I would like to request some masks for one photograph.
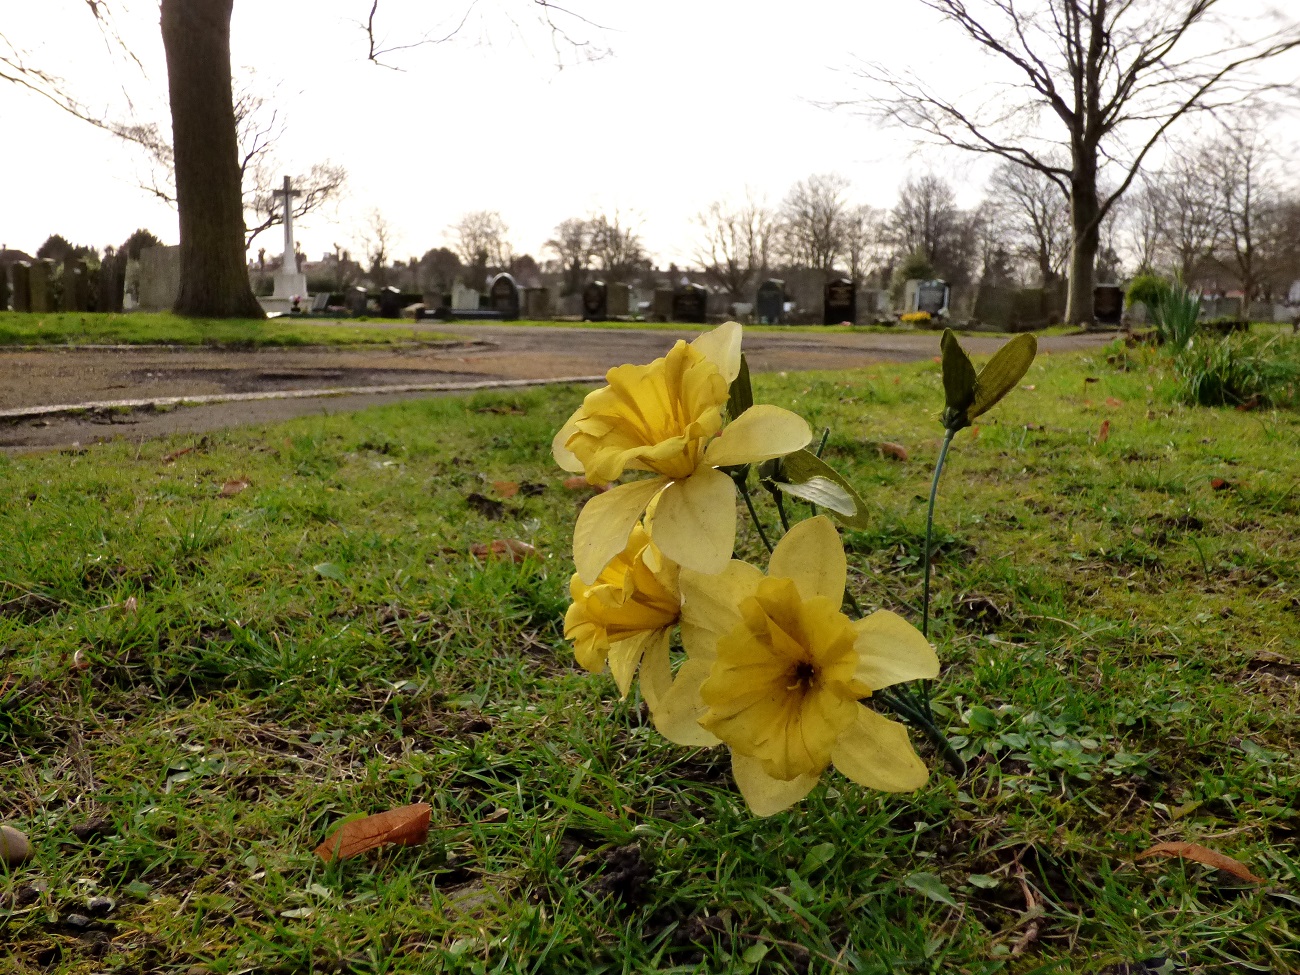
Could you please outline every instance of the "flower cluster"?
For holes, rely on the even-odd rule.
[[[742,372],[740,325],[727,323],[645,366],[625,365],[609,370],[606,386],[591,392],[553,440],[556,462],[595,485],[611,484],[629,472],[647,472],[592,498],[582,509],[574,533],[575,574],[564,629],[583,668],[600,673],[607,665],[624,697],[636,677],[658,732],[679,745],[729,747],[736,784],[753,812],[771,816],[804,798],[831,764],[854,782],[885,791],[908,791],[922,787],[929,773],[914,751],[905,728],[863,703],[883,687],[938,675],[938,661],[927,640],[905,620],[885,610],[854,621],[842,612],[848,567],[837,529],[823,514],[795,524],[772,550],[767,571],[732,558],[736,534],[736,492],[755,465],[801,453],[805,469],[818,473],[808,423],[790,411],[732,396],[732,386]],[[777,485],[830,504],[848,497],[830,478],[809,474],[813,488]],[[673,633],[679,633],[683,654],[674,662]]]

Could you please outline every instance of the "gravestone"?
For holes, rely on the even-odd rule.
[[[123,310],[123,298],[125,287],[125,276],[127,257],[126,253],[116,253],[103,259],[96,284],[96,310],[100,312],[119,313]]]
[[[707,313],[708,291],[704,286],[689,283],[681,286],[673,294],[672,320],[677,322],[699,324],[707,324]]]
[[[61,312],[83,312],[89,310],[89,298],[90,294],[89,281],[90,272],[84,261],[71,258],[64,261],[62,275]]]
[[[654,292],[652,301],[651,312],[652,318],[656,321],[667,322],[671,320],[673,312],[673,290],[666,288],[657,288]]]
[[[174,307],[179,293],[180,283],[180,246],[155,246],[141,249],[139,261],[139,308],[144,311],[167,311]]]
[[[398,288],[390,286],[380,290],[378,300],[380,317],[391,319],[400,318],[403,306],[403,296]]]
[[[784,316],[785,293],[784,282],[779,279],[768,279],[761,284],[757,290],[755,304],[758,324],[781,324]]]
[[[838,278],[827,282],[824,288],[824,304],[823,325],[835,325],[847,322],[851,324],[856,324],[856,290],[852,281],[846,278]]]
[[[608,290],[604,281],[594,281],[587,285],[582,294],[582,315],[584,320],[591,321],[605,321],[608,316]]]
[[[948,313],[950,289],[946,281],[938,280],[926,280],[919,283],[916,293],[916,306],[915,311],[928,313],[936,317]]]
[[[9,311],[10,296],[9,273],[7,267],[0,266],[0,312]]]
[[[330,294],[326,292],[314,295],[310,310],[312,314],[320,314],[326,312],[329,306]]]
[[[547,287],[524,288],[524,315],[531,320],[542,320],[549,319],[552,315],[550,291]]]
[[[1119,325],[1123,316],[1124,293],[1122,288],[1113,284],[1097,285],[1094,289],[1094,319],[1098,324]]]
[[[12,287],[12,303],[14,312],[31,312],[30,289],[30,280],[31,266],[27,261],[15,262],[11,267]]]
[[[513,276],[508,273],[502,272],[494,277],[489,285],[488,290],[491,310],[499,313],[504,320],[515,320],[519,318],[520,306],[520,290]]]
[[[619,283],[610,283],[607,287],[606,312],[609,317],[630,317],[634,312],[632,301],[632,290],[630,285]]]
[[[459,281],[453,282],[451,308],[453,312],[462,311],[478,311],[480,307],[480,293],[475,289],[466,287]]]
[[[366,315],[368,311],[368,295],[365,288],[357,286],[348,290],[345,300],[345,306],[352,317],[361,317]]]
[[[31,266],[30,277],[30,310],[35,313],[47,313],[54,311],[54,305],[52,289],[52,272],[53,262],[49,260],[38,260]]]

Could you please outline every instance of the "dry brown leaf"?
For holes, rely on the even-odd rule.
[[[71,665],[72,669],[78,671],[84,671],[90,668],[91,663],[83,648],[78,648],[74,653]]]
[[[431,817],[431,806],[426,803],[418,803],[369,816],[343,824],[326,841],[316,848],[315,853],[326,862],[354,857],[369,850],[385,845],[419,846],[427,839]]]
[[[224,483],[220,491],[220,497],[232,497],[240,493],[246,489],[251,485],[250,481],[243,479],[232,479]]]
[[[131,596],[126,599],[122,605],[123,613],[129,616],[135,615],[138,611],[138,602],[137,597]]]
[[[593,485],[588,482],[585,477],[579,475],[568,478],[563,482],[564,489],[575,491],[591,490],[600,493],[604,493],[610,489],[610,485]]]
[[[879,444],[879,449],[882,455],[899,461],[907,461],[909,455],[905,447],[900,444],[893,442],[883,442]]]
[[[1195,843],[1177,841],[1159,843],[1138,854],[1134,859],[1140,861],[1154,856],[1179,857],[1192,860],[1228,873],[1242,880],[1254,883],[1265,883],[1266,880],[1255,875],[1239,861]]]
[[[162,457],[161,462],[164,464],[170,464],[174,462],[179,458],[193,452],[198,448],[195,446],[191,446],[170,453]]]
[[[507,499],[515,496],[519,492],[520,488],[518,482],[508,481],[493,481],[492,484],[494,489],[500,497]]]
[[[1210,481],[1212,490],[1216,491],[1229,490],[1232,486],[1231,482],[1221,478],[1216,477]]]
[[[1112,408],[1118,408],[1123,406],[1122,401],[1114,397],[1107,397],[1105,401],[1106,405]]]
[[[1110,429],[1110,420],[1104,420],[1100,427],[1096,442],[1100,444],[1108,441]]]
[[[533,545],[514,539],[494,540],[489,544],[476,544],[471,547],[470,551],[472,555],[479,558],[494,557],[509,557],[516,563],[523,561],[537,553]]]

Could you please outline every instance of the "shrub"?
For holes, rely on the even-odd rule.
[[[1194,295],[1180,282],[1168,289],[1155,308],[1156,329],[1161,341],[1177,350],[1187,349],[1198,329],[1201,304],[1199,296]]]
[[[1277,405],[1297,405],[1300,386],[1300,339],[1279,335],[1268,339],[1244,334],[1236,334],[1221,338],[1203,340],[1180,352],[1173,364],[1180,381],[1182,398],[1191,404],[1204,406]]]
[[[1171,283],[1164,278],[1153,274],[1140,274],[1130,282],[1126,295],[1126,304],[1129,308],[1142,303],[1147,309],[1149,314],[1155,315],[1162,300],[1167,296],[1171,289]]]

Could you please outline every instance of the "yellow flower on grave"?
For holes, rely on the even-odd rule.
[[[578,519],[574,539],[574,560],[582,582],[593,584],[607,563],[625,547],[630,532],[652,501],[658,501],[649,527],[662,554],[682,566],[706,573],[720,572],[730,559],[735,539],[735,487],[730,477],[716,468],[768,460],[800,449],[812,439],[807,422],[792,412],[770,405],[753,406],[723,427],[730,385],[740,370],[741,326],[731,321],[688,343],[680,340],[665,356],[646,365],[622,365],[607,372],[608,385],[592,392],[555,437],[552,451],[561,468],[584,474],[592,485],[614,482],[626,471],[647,471],[655,476],[622,484],[586,503]]]
[[[626,697],[639,664],[646,659],[642,680],[643,695],[652,707],[657,701],[656,691],[665,690],[671,678],[669,668],[669,633],[679,618],[678,567],[662,557],[642,525],[634,526],[625,549],[604,568],[595,584],[588,586],[575,574],[570,585],[572,602],[565,617],[565,637],[573,642],[578,663],[593,674],[602,672],[607,662],[622,696]]]
[[[654,711],[656,728],[673,742],[692,745],[726,744],[731,750],[734,778],[750,809],[762,817],[784,810],[807,795],[830,764],[856,783],[888,792],[912,791],[924,785],[929,772],[914,751],[904,725],[884,717],[861,702],[874,691],[898,682],[938,676],[938,659],[922,634],[899,616],[883,610],[854,623],[840,612],[846,579],[846,560],[837,532],[827,517],[819,516],[797,524],[775,547],[767,575],[749,564],[733,560],[720,576],[681,572],[683,641],[689,657]]]

